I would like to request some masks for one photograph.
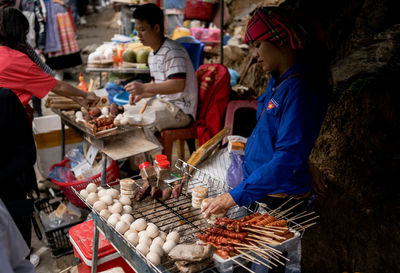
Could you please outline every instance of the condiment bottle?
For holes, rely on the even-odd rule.
[[[162,154],[157,155],[155,156],[154,165],[157,166],[158,166],[158,162],[165,160],[168,160],[166,155]]]
[[[140,176],[141,174],[142,179],[147,180],[155,179],[156,177],[156,173],[153,166],[151,166],[150,162],[144,162],[139,165],[140,172]]]
[[[82,90],[83,91],[88,91],[88,86],[84,80],[83,74],[81,72],[79,75],[79,81],[80,81],[78,85],[78,89]]]
[[[160,160],[162,161],[158,161],[158,163],[157,174],[160,180],[170,179],[170,162],[167,160]]]
[[[119,52],[119,60],[121,64],[123,63],[123,59],[122,57],[125,50],[125,45],[123,42],[121,45],[121,48]]]

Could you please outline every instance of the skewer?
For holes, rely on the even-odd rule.
[[[250,238],[249,240],[249,238],[246,240],[255,242],[257,243],[261,241],[259,240],[266,242],[266,243],[270,243],[280,245],[281,243],[272,239],[264,238],[265,239],[258,238],[257,240],[255,239]]]
[[[302,201],[298,203],[288,209],[285,210],[278,214],[277,215],[276,217],[279,218],[283,217],[287,212],[293,209],[303,203],[303,201]]]
[[[255,272],[244,265],[240,263],[234,259],[231,260],[244,268],[250,272],[255,273]]]
[[[267,252],[261,252],[258,250],[251,250],[254,252],[258,255],[262,257],[267,260],[270,259],[272,259],[284,266],[285,264],[278,258],[283,258],[288,261],[290,260],[280,254],[266,251]],[[264,246],[266,245],[259,243]],[[261,253],[256,253],[259,252]]]
[[[302,211],[304,212],[298,214],[293,217],[288,219],[288,221],[293,221],[304,217],[309,216],[315,213],[316,212],[311,212],[307,214],[306,213],[305,215],[306,211]]]
[[[269,214],[272,215],[276,213],[274,212],[278,212],[280,209],[281,208],[286,204],[292,200],[293,200],[293,197],[290,198],[290,199],[285,202],[275,209],[270,212]]]
[[[284,259],[288,261],[289,261],[289,259],[282,255],[282,252],[269,246],[262,243],[258,243],[262,246],[266,248],[265,250],[267,250],[267,248],[270,252],[274,252],[274,257],[276,254],[276,256]],[[253,243],[250,244],[254,245]],[[268,251],[267,252],[268,254]]]
[[[316,222],[312,222],[314,223],[311,223],[303,227],[298,227],[300,228],[296,229],[296,231],[300,231],[310,227],[318,223]]]
[[[301,226],[306,223],[310,221],[314,220],[320,217],[319,214],[318,216],[311,218],[303,222],[298,224],[300,226]]]
[[[265,226],[252,225],[252,227],[254,227],[258,229],[274,232],[279,232],[283,233],[284,231],[279,230],[275,230],[276,227],[267,226],[263,227]],[[249,228],[245,227],[242,229],[246,230]],[[281,228],[283,227],[279,227],[277,228]],[[284,226],[283,228],[285,228]]]
[[[238,252],[245,256],[249,257],[253,260],[255,261],[252,261],[258,264],[262,264],[267,267],[271,269],[273,268],[271,266],[267,264],[262,261],[259,260],[254,257],[251,256],[245,252],[240,250],[238,250]]]
[[[246,256],[244,252],[240,253],[243,255],[240,257],[246,260],[253,263],[260,264],[260,262],[256,259],[250,256]],[[238,252],[240,252],[239,249]]]
[[[265,235],[268,237],[269,237],[280,240],[287,240],[285,239],[287,238],[283,237],[273,234],[262,234]],[[247,236],[250,237],[255,238],[259,238],[261,239],[266,238],[255,234],[251,234]]]

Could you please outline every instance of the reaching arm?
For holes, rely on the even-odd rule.
[[[57,85],[51,90],[56,94],[70,98],[75,101],[79,104],[84,107],[90,107],[95,106],[98,102],[100,98],[96,96],[93,92],[90,92],[82,91],[76,88],[69,84],[62,81],[58,81]]]

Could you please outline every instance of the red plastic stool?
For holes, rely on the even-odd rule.
[[[226,113],[224,128],[228,127],[231,128],[230,132],[226,135],[232,135],[234,121],[235,113],[238,109],[245,108],[250,108],[256,110],[257,110],[257,103],[258,103],[256,99],[251,99],[247,100],[233,100],[228,103]],[[225,137],[223,141],[224,145],[227,141],[227,137]]]

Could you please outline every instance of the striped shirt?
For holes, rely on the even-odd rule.
[[[198,85],[194,69],[189,56],[187,52],[183,46],[177,42],[169,39],[166,39],[157,52],[151,51],[148,61],[151,75],[154,79],[155,83],[163,82],[169,79],[186,79],[184,92],[167,95],[160,95],[161,98],[174,104],[182,110],[183,112],[192,116],[195,121],[198,101]]]

